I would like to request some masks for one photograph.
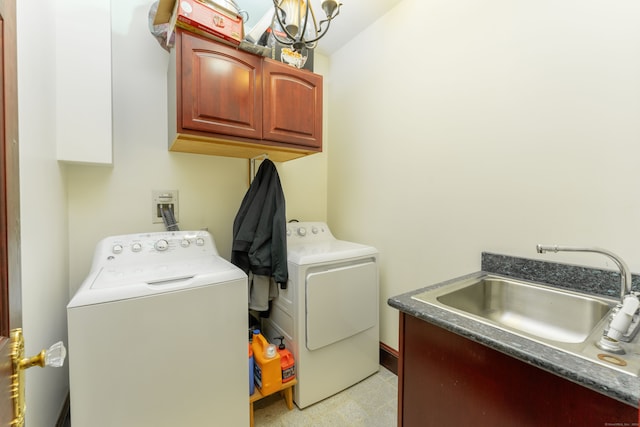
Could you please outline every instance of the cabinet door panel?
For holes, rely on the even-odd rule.
[[[225,45],[217,44],[183,31],[182,36],[182,128],[249,138],[262,138],[261,58],[237,50]]]
[[[479,427],[510,426],[527,427],[550,426],[581,426],[632,425],[636,418],[638,409],[618,401],[530,364],[407,314],[400,313],[399,426],[410,427],[470,426]]]
[[[322,148],[322,77],[315,74],[294,69],[288,65],[268,60],[263,63],[263,80],[264,84],[263,103],[264,118],[263,123],[263,139],[289,143],[318,148]]]

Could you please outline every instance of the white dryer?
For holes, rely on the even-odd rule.
[[[204,231],[177,231],[116,236],[104,239],[97,245],[90,273],[67,306],[71,408],[71,422],[74,427],[127,426],[239,426],[249,424],[248,399],[247,320],[247,277],[242,271],[219,256],[211,235]]]
[[[298,383],[294,388],[294,402],[302,409],[343,390],[379,371],[379,287],[377,257],[378,253],[374,247],[336,239],[324,222],[302,222],[287,224],[287,245],[289,278],[288,285],[273,302],[269,318],[263,319],[263,328],[269,340],[276,343],[275,337],[284,336],[286,345],[293,354],[295,359]]]

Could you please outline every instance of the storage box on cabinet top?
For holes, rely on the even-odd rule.
[[[160,0],[154,24],[159,24],[167,18],[167,10],[171,10],[169,21],[170,23],[170,31],[172,32],[175,26],[179,27],[206,37],[225,42],[235,46],[239,45],[244,37],[244,28],[243,21],[241,16],[214,3],[209,3],[205,4],[197,0]]]

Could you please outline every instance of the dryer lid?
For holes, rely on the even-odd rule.
[[[304,265],[345,260],[377,255],[378,251],[374,247],[357,243],[340,240],[329,240],[305,243],[303,242],[288,245],[288,261],[300,265]]]
[[[377,255],[377,250],[373,247],[353,242],[335,239],[325,222],[295,222],[287,224],[287,245],[288,261],[298,265],[303,265],[346,260]]]

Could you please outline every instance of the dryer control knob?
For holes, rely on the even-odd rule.
[[[168,241],[164,239],[160,239],[154,244],[154,248],[159,251],[164,251],[168,249],[169,245]]]
[[[198,237],[196,240],[196,245],[199,246],[204,246],[205,242],[205,239],[201,237]]]
[[[314,226],[312,229],[312,233],[314,234],[318,234],[319,230],[318,228]]]
[[[112,252],[115,254],[119,254],[122,253],[123,249],[123,246],[120,244],[114,244],[112,248]]]
[[[142,249],[142,244],[139,242],[134,242],[131,246],[131,250],[134,252],[140,252]]]
[[[302,227],[299,227],[297,230],[297,234],[300,236],[305,236],[306,234],[306,228]]]
[[[190,246],[190,241],[187,239],[183,239],[181,242],[181,246],[184,248],[186,248]]]

